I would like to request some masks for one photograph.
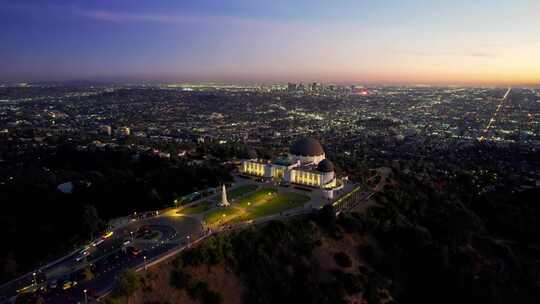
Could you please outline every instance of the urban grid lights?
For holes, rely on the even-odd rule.
[[[217,303],[432,303],[540,303],[540,141],[540,0],[336,0],[136,0],[0,0],[0,194],[5,212],[0,217],[0,231],[5,231],[0,256],[0,303]]]

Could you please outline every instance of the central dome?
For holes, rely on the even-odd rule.
[[[312,138],[303,138],[295,142],[294,142],[290,149],[290,154],[298,156],[317,156],[324,155],[324,151],[320,143],[316,140]]]

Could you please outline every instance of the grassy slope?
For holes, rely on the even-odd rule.
[[[182,214],[189,215],[197,214],[205,212],[209,210],[213,207],[214,203],[213,203],[209,201],[205,201],[200,203],[199,203],[196,205],[191,207],[185,208],[180,211]]]
[[[309,201],[309,197],[301,194],[287,192],[277,193],[275,189],[265,188],[248,195],[233,203],[231,207],[225,208],[218,208],[211,210],[204,214],[204,219],[208,225],[213,225],[219,223],[245,221],[282,212],[289,209],[299,207]]]
[[[193,206],[182,209],[181,212],[182,214],[189,215],[198,214],[206,212],[210,210],[214,207],[215,203],[211,201],[204,201]],[[233,189],[228,192],[228,199],[232,200],[238,197],[240,197],[248,193],[255,191],[259,186],[252,184],[244,185],[237,187]]]
[[[296,193],[281,193],[278,195],[274,196],[266,203],[260,205],[255,208],[249,212],[251,217],[253,218],[265,216],[282,212],[289,209],[301,206],[308,202],[310,198],[304,195]]]
[[[232,200],[248,193],[255,191],[258,187],[257,185],[253,184],[249,184],[247,185],[243,185],[235,188],[227,192],[229,200]]]

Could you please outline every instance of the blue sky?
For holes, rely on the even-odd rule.
[[[0,81],[95,79],[244,82],[275,82],[298,81],[406,83],[540,83],[540,0],[514,0],[438,1],[416,0],[403,1],[379,0],[375,1],[267,0],[130,1],[26,0],[13,1],[0,0]]]

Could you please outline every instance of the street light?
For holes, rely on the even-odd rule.
[[[33,284],[34,286],[37,285],[36,276],[36,272],[33,272]]]
[[[87,290],[85,289],[83,290],[84,294],[85,304],[89,303],[88,302],[87,295]]]
[[[144,270],[146,271],[147,270],[147,266],[146,262],[147,258],[146,256],[143,256],[144,264]]]
[[[131,239],[133,242],[133,231],[130,231]]]

